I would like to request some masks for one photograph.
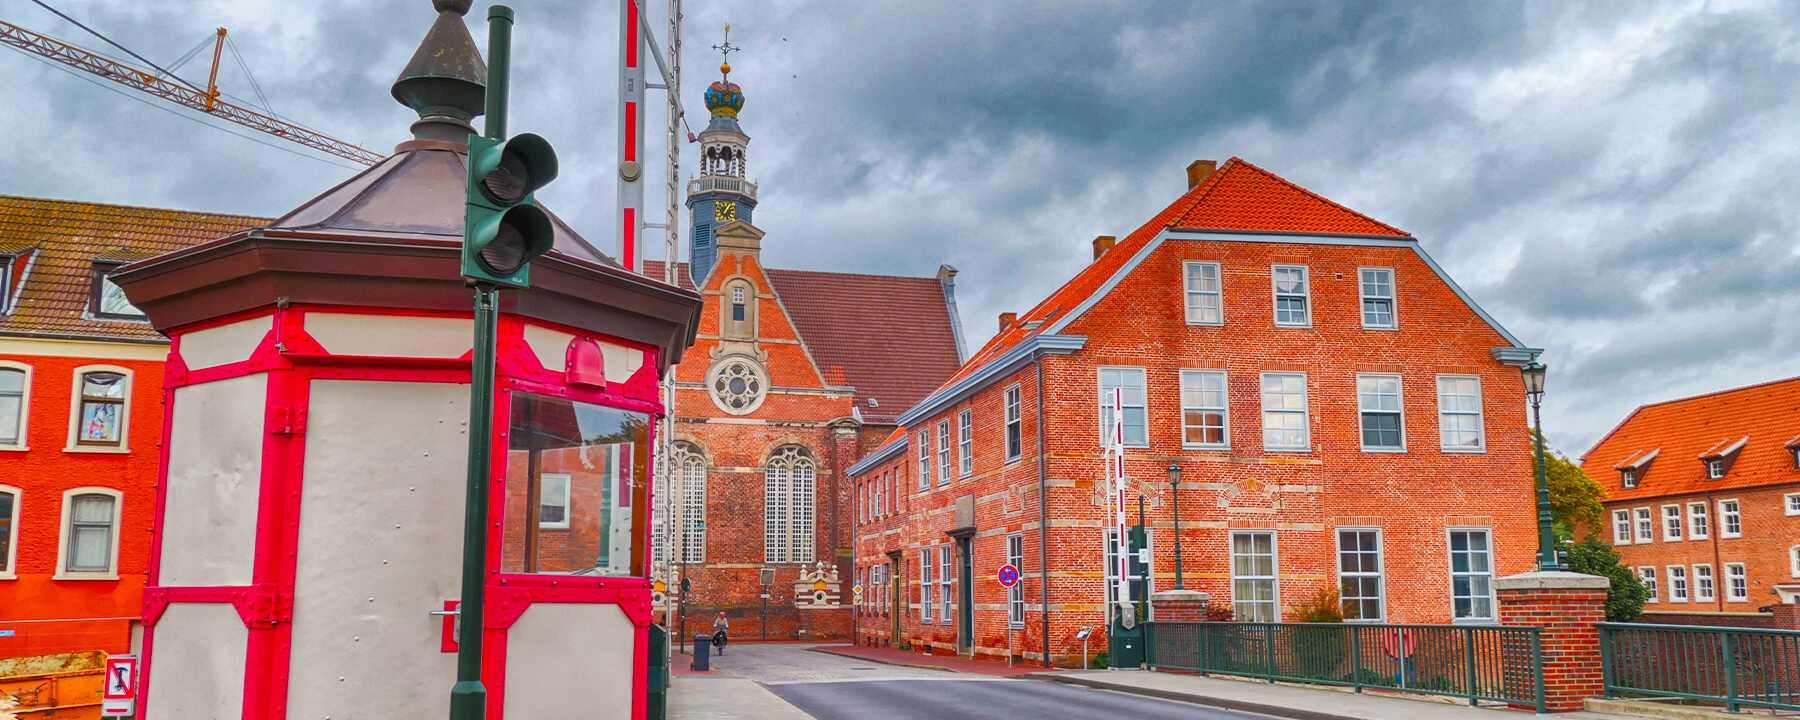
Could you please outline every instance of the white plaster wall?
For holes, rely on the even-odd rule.
[[[273,316],[267,315],[238,322],[186,333],[181,337],[181,358],[190,370],[202,369],[247,360],[272,328]]]
[[[305,330],[329,352],[340,355],[399,357],[429,357],[452,358],[459,357],[471,349],[473,326],[470,319],[371,315],[313,312],[305,316]]]
[[[196,603],[192,604],[171,604],[154,627],[154,654],[150,659],[145,720],[237,720],[242,717],[242,707],[248,631],[234,607],[227,603]]]
[[[301,512],[289,692],[289,718],[446,718],[456,656],[440,652],[441,620],[428,614],[459,595],[466,447],[468,385],[394,382],[314,381],[311,387]]]
[[[523,337],[540,362],[548,371],[566,371],[566,358],[568,345],[576,336],[565,332],[534,325],[525,325]],[[601,350],[605,366],[607,382],[622,383],[630,379],[643,365],[645,352],[637,349],[596,340]]]
[[[632,672],[637,662],[633,625],[616,604],[535,603],[531,606],[508,631],[506,670],[505,717],[510,718],[581,718],[585,720],[630,719],[633,700]]]
[[[231,586],[251,584],[260,488],[263,423],[266,401],[266,375],[256,374],[176,389],[170,439],[164,531],[162,539],[161,583],[168,586]]]

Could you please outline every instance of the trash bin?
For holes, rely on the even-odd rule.
[[[697,671],[709,671],[709,658],[711,646],[711,638],[706,636],[699,636],[694,638],[693,647],[693,657],[691,669]]]

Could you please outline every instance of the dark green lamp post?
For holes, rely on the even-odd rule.
[[[1178,464],[1172,463],[1167,469],[1167,475],[1171,488],[1171,496],[1173,504],[1174,541],[1175,589],[1184,589],[1181,549],[1179,505],[1179,485],[1182,475],[1182,469]]]
[[[1521,369],[1528,398],[1532,408],[1539,535],[1539,570],[1544,571],[1561,571],[1566,569],[1558,557],[1554,532],[1551,500],[1547,481],[1545,453],[1541,425],[1541,400],[1545,386],[1546,366],[1534,359]]]

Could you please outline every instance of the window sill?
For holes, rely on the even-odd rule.
[[[1366,330],[1385,331],[1397,331],[1400,329],[1395,325],[1385,326],[1363,325],[1362,329]]]
[[[1459,618],[1453,619],[1452,623],[1458,625],[1495,625],[1499,624],[1498,618],[1488,617],[1472,617],[1470,618]]]
[[[1407,448],[1401,447],[1397,448],[1385,447],[1372,447],[1365,446],[1360,449],[1365,453],[1394,454],[1404,454],[1408,452]]]
[[[114,447],[74,445],[65,447],[64,453],[87,454],[128,454],[132,451],[127,447]]]
[[[1277,322],[1279,323],[1275,323],[1274,327],[1281,329],[1310,329],[1313,327],[1311,323],[1299,324],[1285,324]]]
[[[1739,539],[1743,536],[1740,534],[1723,534],[1719,537],[1722,539]]]
[[[1229,452],[1231,448],[1230,444],[1222,445],[1209,445],[1183,444],[1182,450],[1209,451]]]
[[[1456,454],[1485,454],[1486,450],[1485,446],[1481,447],[1471,448],[1440,447],[1441,452]]]
[[[1310,454],[1314,450],[1309,446],[1307,447],[1265,447],[1264,452]]]
[[[116,581],[120,578],[116,572],[59,572],[52,576],[52,581]]]
[[[1191,320],[1186,322],[1187,326],[1198,327],[1224,327],[1224,321],[1213,322],[1192,321]]]
[[[1710,539],[1708,536],[1702,535],[1700,536],[1692,536],[1687,539],[1690,541],[1702,541]]]
[[[28,452],[30,447],[23,445],[0,445],[0,452]]]
[[[0,581],[11,580],[16,580],[16,573],[8,571],[10,572],[0,572]]]

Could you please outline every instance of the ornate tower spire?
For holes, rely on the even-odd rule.
[[[745,179],[747,172],[746,150],[749,139],[739,124],[739,115],[746,99],[741,88],[729,80],[729,54],[741,50],[729,42],[730,25],[726,25],[726,40],[712,47],[722,54],[721,79],[710,84],[705,92],[704,101],[711,115],[708,126],[697,138],[701,145],[700,176],[689,183],[687,204],[692,214],[691,269],[694,282],[703,285],[719,254],[714,229],[734,221],[750,222],[756,202],[757,186]]]

